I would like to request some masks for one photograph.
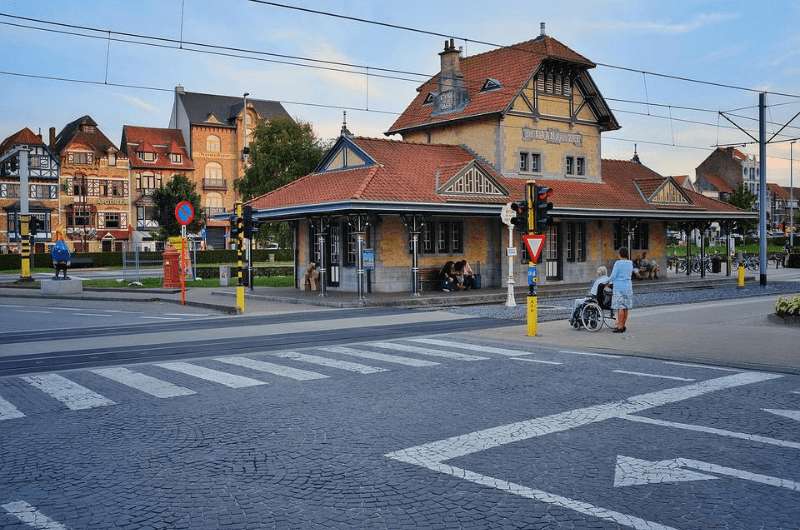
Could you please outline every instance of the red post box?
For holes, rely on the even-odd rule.
[[[162,255],[163,257],[163,282],[162,287],[167,288],[180,288],[180,256],[176,249],[168,245]]]

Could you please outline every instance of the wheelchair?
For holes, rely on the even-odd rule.
[[[612,310],[610,305],[612,296],[609,290],[604,290],[605,286],[601,285],[599,289],[600,296],[594,295],[587,297],[583,303],[575,309],[570,319],[570,323],[574,329],[585,329],[592,332],[600,331],[604,326],[613,327],[610,322],[615,321],[614,311]]]

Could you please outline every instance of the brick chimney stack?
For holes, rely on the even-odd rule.
[[[56,131],[55,127],[50,127],[49,130],[49,142],[48,144],[50,148],[54,148],[56,141]]]
[[[441,61],[441,69],[439,79],[439,90],[435,102],[434,109],[434,113],[445,113],[454,111],[463,108],[468,101],[467,91],[465,87],[463,75],[460,68],[460,50],[456,48],[453,37],[444,43],[444,51],[439,53]]]

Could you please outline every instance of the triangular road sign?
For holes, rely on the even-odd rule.
[[[541,253],[544,245],[546,235],[536,235],[526,234],[521,237],[526,246],[529,257],[534,262],[538,262]]]

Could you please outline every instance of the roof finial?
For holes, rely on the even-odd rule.
[[[341,130],[341,136],[343,136],[352,137],[353,135],[349,130],[347,127],[347,114],[346,110],[343,110],[343,120]]]
[[[636,143],[634,145],[634,154],[631,160],[631,161],[636,163],[641,164],[640,157],[639,159],[637,148],[638,147]]]

